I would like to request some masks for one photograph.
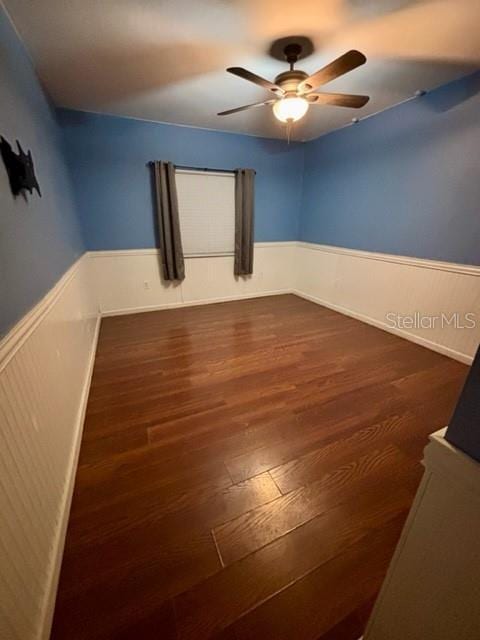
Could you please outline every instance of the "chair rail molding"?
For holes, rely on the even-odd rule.
[[[430,259],[413,257],[396,254],[389,254],[377,252],[347,248],[331,245],[326,245],[299,241],[295,244],[299,247],[333,254],[350,256],[360,258],[413,266],[430,269],[441,270],[456,273],[461,273],[467,275],[480,276],[480,266],[448,262]]]

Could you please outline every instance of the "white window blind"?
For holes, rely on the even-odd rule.
[[[199,255],[234,254],[234,233],[235,211],[234,207],[235,189],[235,177],[233,173],[218,173],[206,171],[196,171],[176,169],[176,179],[181,235],[184,255]]]

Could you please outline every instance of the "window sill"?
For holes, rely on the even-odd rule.
[[[233,257],[235,253],[231,252],[221,252],[219,253],[194,253],[184,254],[184,258],[186,259],[193,258],[206,258],[229,257]]]

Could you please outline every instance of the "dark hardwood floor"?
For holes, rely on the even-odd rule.
[[[382,331],[291,295],[104,319],[102,325],[71,512],[52,635],[52,639],[178,639],[357,640],[362,633],[420,479],[422,453],[429,433],[447,424],[467,371],[465,366]]]

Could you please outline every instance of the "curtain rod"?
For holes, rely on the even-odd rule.
[[[203,167],[198,167],[187,165],[180,165],[174,164],[176,169],[196,171],[214,172],[219,173],[235,173],[235,169],[227,169],[221,168],[223,169]],[[149,161],[146,165],[150,167],[154,165],[154,161]],[[256,171],[253,172],[256,174]]]

